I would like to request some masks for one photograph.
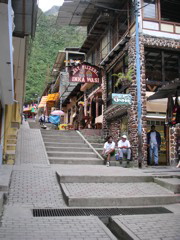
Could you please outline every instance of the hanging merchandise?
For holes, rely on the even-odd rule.
[[[174,125],[178,123],[180,123],[180,106],[178,100],[178,92],[176,92],[176,97],[175,102],[172,113],[172,119],[171,124]]]
[[[172,96],[169,96],[168,99],[167,110],[166,114],[167,118],[166,116],[166,121],[168,125],[171,125],[173,115],[174,103]]]

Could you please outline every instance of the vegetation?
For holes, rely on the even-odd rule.
[[[130,84],[132,80],[133,69],[130,68],[127,72],[128,73],[119,72],[118,74],[114,74],[111,76],[116,76],[117,78],[117,80],[115,86],[117,87],[121,84],[123,85]]]
[[[80,47],[85,39],[86,33],[85,29],[81,27],[77,27],[71,26],[61,27],[56,24],[56,16],[52,15],[50,16],[45,15],[40,9],[38,15],[38,18],[35,38],[32,44],[31,52],[28,61],[26,80],[26,102],[30,102],[37,99],[37,96],[40,96],[46,84],[51,81],[50,73],[58,51],[63,50],[67,47]]]

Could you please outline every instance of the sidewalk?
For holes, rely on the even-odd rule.
[[[66,240],[75,239],[79,240],[88,239],[100,239],[105,240],[116,239],[107,227],[96,217],[37,217],[33,217],[32,213],[32,209],[41,208],[51,208],[55,209],[60,208],[67,208],[67,207],[64,201],[60,187],[57,181],[55,170],[49,165],[45,149],[40,130],[36,129],[30,129],[26,121],[21,127],[19,131],[18,138],[16,156],[16,163],[13,167],[9,192],[7,196],[7,201],[4,207],[4,211],[1,220],[0,235],[0,239],[7,240]]]
[[[68,239],[87,240],[97,239],[101,240],[116,239],[110,230],[100,221],[98,217],[93,216],[43,217],[33,217],[32,209],[70,209],[70,205],[66,205],[63,196],[62,190],[68,189],[68,193],[70,197],[74,197],[76,206],[80,208],[85,207],[89,204],[89,206],[103,208],[103,198],[107,196],[107,202],[110,207],[122,207],[120,203],[115,204],[118,198],[125,197],[129,200],[131,196],[136,198],[140,195],[149,194],[163,196],[163,194],[170,195],[174,195],[170,191],[152,182],[154,176],[168,177],[177,176],[178,179],[180,174],[178,169],[167,167],[163,168],[131,169],[127,169],[120,167],[108,167],[101,165],[77,165],[49,164],[47,155],[41,133],[39,129],[30,129],[28,123],[24,122],[19,131],[17,144],[16,161],[14,166],[3,166],[0,170],[6,174],[2,179],[6,180],[4,190],[8,190],[8,181],[7,176],[10,176],[12,170],[11,182],[2,218],[1,217],[0,239],[7,240],[64,240]],[[180,204],[165,205],[173,214],[157,214],[152,216],[148,215],[135,216],[113,216],[111,219],[111,231],[115,228],[122,233],[121,239],[131,239],[122,237],[125,232],[130,236],[135,236],[139,240],[149,240],[180,239],[179,225],[176,223],[176,227],[172,227],[180,216]],[[148,231],[142,222],[138,222],[143,218],[148,223],[154,216],[154,220],[151,225],[151,231],[148,235],[144,234]],[[172,234],[164,239],[164,228]],[[157,235],[156,222],[159,222],[159,232]],[[142,228],[141,234],[136,232],[138,228]],[[138,221],[137,228],[133,224]],[[129,230],[128,223],[132,226]],[[114,202],[111,201],[114,195]],[[168,222],[167,226],[162,225]],[[3,170],[7,168],[7,173]]]

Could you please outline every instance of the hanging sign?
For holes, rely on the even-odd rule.
[[[69,81],[71,82],[88,83],[100,83],[100,69],[98,67],[90,65],[83,63],[83,64],[76,66],[70,67],[69,76]]]
[[[112,104],[125,105],[131,105],[132,101],[132,97],[131,94],[120,94],[112,93]]]

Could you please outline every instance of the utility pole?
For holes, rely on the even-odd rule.
[[[140,169],[142,166],[142,119],[141,121],[142,115],[142,110],[141,93],[141,84],[140,67],[140,56],[139,39],[139,24],[138,20],[139,12],[139,0],[135,0],[135,14],[136,28],[135,32],[136,36],[135,38],[136,44],[136,73],[137,91],[137,103],[138,121],[138,165]]]

